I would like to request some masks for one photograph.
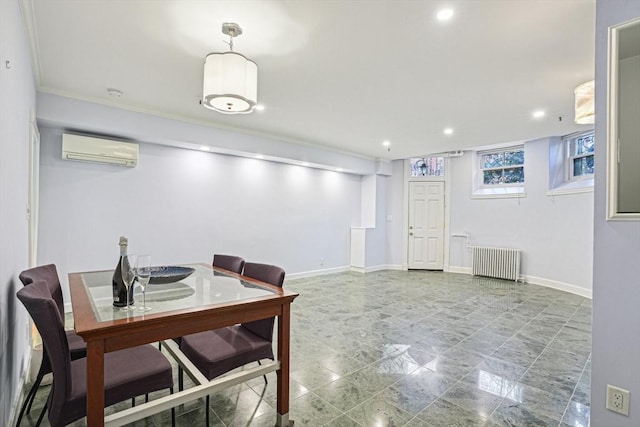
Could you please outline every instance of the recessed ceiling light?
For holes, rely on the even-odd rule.
[[[202,146],[201,145],[200,150],[205,151],[210,151],[210,147],[206,146]]]
[[[443,132],[445,135],[449,135],[453,134],[454,131],[453,128],[445,128],[443,131]]]
[[[302,162],[301,165],[306,167],[310,165],[309,164],[308,162]]]
[[[443,21],[447,21],[451,19],[453,17],[454,13],[453,9],[443,9],[439,11],[438,10],[437,16],[436,14],[438,20]]]
[[[386,140],[382,142],[382,144],[383,146],[388,147],[391,145],[390,141]]]
[[[264,159],[264,156],[259,154],[254,157],[257,159]]]
[[[535,118],[541,118],[545,116],[545,112],[542,110],[537,110],[532,113],[532,116]]]
[[[263,111],[265,110],[265,106],[261,104],[257,104],[259,105],[256,105],[255,110],[259,111]]]
[[[117,89],[113,88],[107,88],[107,92],[110,96],[115,97],[121,97],[123,94],[123,92]]]
[[[338,168],[337,167],[336,172],[341,172],[344,170],[342,168]]]

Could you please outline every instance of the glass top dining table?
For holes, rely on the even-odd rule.
[[[80,273],[81,279],[89,298],[94,314],[99,322],[110,321],[128,318],[132,320],[137,316],[147,316],[185,309],[193,309],[218,304],[223,304],[276,295],[277,291],[242,279],[242,277],[223,273],[201,264],[194,264],[183,266],[193,268],[194,272],[186,278],[170,283],[147,284],[145,304],[150,310],[142,312],[137,308],[143,304],[143,297],[141,288],[134,282],[134,303],[128,311],[124,308],[113,306],[112,277],[114,271],[103,271]]]
[[[135,285],[133,310],[126,310],[112,305],[112,271],[103,271],[70,273],[69,278],[75,330],[87,343],[87,377],[87,424],[91,427],[104,425],[104,354],[110,352],[139,345],[161,341],[198,332],[271,317],[278,316],[277,351],[277,425],[289,425],[289,361],[290,305],[298,294],[273,285],[204,264],[189,264],[195,270],[191,275],[177,282],[162,284],[148,284],[146,290],[146,304],[150,311],[135,310],[136,304],[142,305],[142,295]]]

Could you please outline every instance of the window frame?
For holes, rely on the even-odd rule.
[[[588,131],[573,135],[565,139],[566,149],[566,168],[565,166],[566,174],[566,182],[572,182],[593,179],[594,177],[594,173],[575,176],[574,173],[574,160],[589,157],[593,157],[595,162],[595,131],[593,130]],[[594,150],[590,152],[581,154],[575,154],[576,148],[577,140],[589,136],[594,139]],[[595,170],[595,163],[594,165],[594,172]]]
[[[526,181],[525,166],[526,159],[524,159],[525,153],[524,145],[516,145],[514,146],[480,151],[476,152],[476,158],[478,174],[478,182],[477,180],[479,190],[480,189],[513,188],[514,187],[524,187]],[[483,156],[490,154],[504,153],[509,152],[513,152],[516,151],[522,151],[523,155],[523,163],[520,165],[513,165],[487,168],[483,168]],[[523,181],[520,182],[510,183],[484,184],[484,171],[512,169],[522,168],[523,174]]]

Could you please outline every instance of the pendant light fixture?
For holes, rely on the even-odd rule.
[[[584,83],[576,87],[574,91],[575,97],[575,124],[594,124],[594,81],[592,80]]]
[[[223,23],[222,32],[230,37],[228,42],[230,50],[224,53],[210,53],[205,60],[202,104],[207,108],[226,114],[243,114],[250,113],[255,109],[257,102],[257,67],[256,63],[233,51],[233,39],[243,33],[241,27],[235,23]]]

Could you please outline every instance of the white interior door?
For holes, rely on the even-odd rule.
[[[423,181],[423,182],[409,182],[409,204],[408,269],[418,269],[443,270],[444,260],[444,182],[435,182]]]

